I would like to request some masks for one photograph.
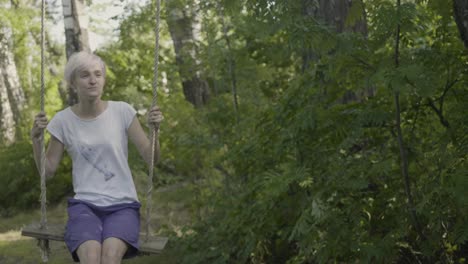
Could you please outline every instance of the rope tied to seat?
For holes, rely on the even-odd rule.
[[[145,240],[149,242],[150,236],[150,225],[151,221],[152,201],[153,180],[154,172],[154,168],[155,146],[156,136],[158,132],[155,127],[151,127],[151,159],[149,168],[148,181],[146,193],[146,220],[145,231],[146,233]],[[152,107],[156,106],[157,102],[158,75],[159,57],[159,42],[160,20],[160,0],[157,0],[156,3],[155,28],[154,27],[155,38],[154,61],[152,89],[153,96],[152,101]]]
[[[40,187],[41,191],[40,198],[41,208],[41,212],[40,229],[47,229],[47,211],[46,202],[47,194],[46,181],[45,168],[46,158],[45,154],[44,131],[41,135],[40,145],[41,149],[40,156]],[[44,58],[45,44],[45,7],[46,5],[45,0],[42,0],[41,9],[41,78],[40,101],[40,111],[43,112],[45,111],[45,80],[44,75],[45,62]],[[40,239],[38,242],[41,251],[41,255],[43,262],[48,262],[48,258],[50,250],[48,240]]]

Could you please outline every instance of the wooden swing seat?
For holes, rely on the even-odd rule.
[[[31,237],[39,239],[59,241],[64,241],[64,237],[65,229],[64,225],[54,224],[49,224],[46,229],[41,229],[39,223],[34,223],[23,228],[21,233],[23,237],[24,236]],[[150,236],[149,241],[145,242],[145,235],[140,233],[140,248],[139,250],[140,254],[157,254],[162,252],[166,245],[168,241],[168,237],[154,236]]]

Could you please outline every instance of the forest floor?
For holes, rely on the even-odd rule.
[[[33,222],[39,222],[40,218],[40,212],[39,208],[33,211],[20,213],[8,218],[0,218],[0,263],[5,264],[34,264],[41,263],[41,255],[35,239],[21,236],[21,228]],[[187,185],[181,184],[156,189],[153,193],[152,224],[152,230],[161,230],[155,233],[162,236],[168,236],[169,233],[175,234],[180,233],[182,227],[186,225],[191,219],[190,200],[190,189]],[[162,263],[166,264],[176,263],[176,258],[177,254],[171,245],[170,239],[163,253],[157,255],[141,256],[136,258],[122,261],[125,263],[132,264],[155,263]],[[49,257],[49,264],[73,263],[71,256],[63,242],[50,241],[51,253]],[[47,217],[49,223],[66,223],[66,199],[65,199],[57,205],[48,207]],[[141,209],[142,219],[142,225],[144,222],[144,205]]]

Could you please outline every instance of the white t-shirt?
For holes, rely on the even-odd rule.
[[[61,142],[72,159],[72,165],[73,185],[75,194],[74,198],[100,206],[106,206],[121,203],[139,202],[128,162],[128,135],[127,131],[136,114],[135,109],[125,102],[108,101],[108,106],[99,116],[93,119],[81,119],[69,107],[57,113],[47,126],[48,131]]]

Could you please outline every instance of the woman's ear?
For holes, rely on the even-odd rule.
[[[75,94],[77,94],[77,89],[72,82],[71,84],[70,82],[69,87],[69,91]]]
[[[70,84],[69,83],[70,90],[74,92],[75,93],[77,92],[77,88],[76,88],[74,79],[72,77]]]

